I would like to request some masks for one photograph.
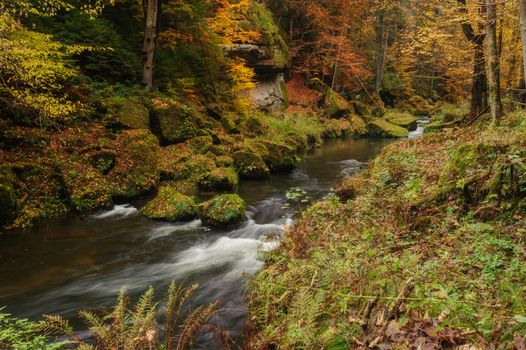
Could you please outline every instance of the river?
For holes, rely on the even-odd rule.
[[[281,236],[284,225],[290,224],[294,213],[283,209],[286,191],[293,187],[301,187],[315,200],[329,193],[341,178],[358,170],[381,150],[388,141],[376,139],[347,139],[329,142],[306,155],[298,168],[290,174],[278,174],[264,182],[242,181],[237,193],[246,201],[248,221],[234,230],[220,230],[203,227],[199,221],[181,224],[152,221],[142,216],[138,209],[145,203],[145,199],[126,204],[117,205],[111,210],[84,216],[66,217],[45,222],[32,231],[11,234],[0,237],[0,306],[6,305],[6,311],[18,317],[37,319],[43,314],[57,314],[74,319],[80,309],[112,306],[120,288],[125,287],[132,298],[136,298],[151,285],[155,287],[157,295],[160,299],[173,279],[188,284],[198,283],[199,287],[191,301],[192,306],[220,300],[220,310],[211,321],[229,331],[234,340],[240,343],[247,314],[244,299],[244,283],[246,274],[253,274],[263,266],[261,252],[275,247],[277,243],[267,238]],[[210,349],[217,347],[211,334],[200,336],[195,348]],[[409,137],[420,136],[423,130],[422,126]]]

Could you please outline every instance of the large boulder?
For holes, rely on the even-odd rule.
[[[58,167],[55,163],[48,160],[38,162],[20,162],[9,164],[13,174],[13,185],[17,198],[16,211],[10,224],[14,227],[21,228],[32,227],[38,220],[54,217],[65,214],[68,210],[66,203],[67,203],[69,195]]]
[[[351,111],[351,106],[347,100],[346,100],[340,95],[329,87],[326,87],[324,99],[324,111],[327,116],[333,118],[340,118],[344,116]]]
[[[116,141],[116,151],[117,157],[115,165],[108,174],[107,177],[111,184],[113,197],[130,198],[136,197],[149,191],[155,187],[159,182],[159,172],[158,163],[160,151],[159,143],[156,137],[148,130],[126,130],[119,134]]]
[[[409,131],[413,131],[417,129],[418,125],[417,121],[419,120],[416,117],[409,113],[405,112],[394,111],[390,111],[385,114],[384,118],[389,122],[393,124],[397,125],[409,130]]]
[[[186,221],[195,219],[198,215],[198,208],[194,200],[190,197],[179,193],[176,189],[169,187],[161,187],[156,197],[148,203],[140,211],[147,217],[153,219],[173,221]]]
[[[150,126],[149,112],[147,108],[142,104],[138,102],[128,100],[122,104],[118,113],[117,117],[119,124],[127,128],[134,129],[148,129]]]
[[[242,223],[246,219],[245,210],[245,202],[238,195],[232,194],[227,194],[214,197],[213,199],[202,204],[201,213],[201,220],[207,225],[215,227],[226,227]]]
[[[95,168],[88,163],[79,159],[66,158],[59,162],[59,167],[67,190],[69,194],[69,204],[75,211],[87,211],[110,206],[112,204],[111,189],[110,185],[106,178]]]
[[[184,167],[184,163],[188,161],[192,156],[192,152],[186,145],[182,144],[177,144],[164,147],[161,147],[159,161],[159,169],[161,176],[161,180],[174,180],[182,178],[188,175],[183,172],[187,169]]]
[[[247,150],[241,150],[234,153],[233,156],[234,162],[239,175],[244,178],[251,179],[266,179],[270,177],[270,171],[268,167],[263,160],[261,156],[251,151]]]
[[[206,174],[201,177],[199,181],[199,185],[202,190],[209,191],[233,191],[237,188],[239,181],[238,176],[236,172],[233,168],[217,168],[211,172]]]
[[[207,118],[196,110],[194,107],[176,101],[156,100],[154,102],[153,116],[160,139],[163,144],[173,144],[182,142],[198,135],[200,129],[199,120],[203,120]]]
[[[373,137],[390,138],[403,138],[408,136],[408,130],[404,128],[394,124],[388,122],[388,121],[381,119],[376,119],[372,121],[367,125],[368,134]]]
[[[260,143],[266,148],[266,152],[262,154],[262,158],[267,165],[271,171],[278,172],[285,172],[290,171],[296,168],[299,163],[299,159],[296,150],[293,148],[284,144],[279,143],[270,141],[261,141]]]
[[[4,167],[0,167],[0,225],[3,225],[9,223],[13,215],[16,208],[16,197],[11,178],[13,175],[10,170]]]

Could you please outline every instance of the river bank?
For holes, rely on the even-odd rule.
[[[526,224],[524,216],[524,189],[526,169],[524,165],[524,124],[522,111],[508,116],[499,127],[476,126],[465,129],[447,131],[387,146],[362,174],[344,182],[337,192],[338,196],[317,203],[305,213],[299,223],[287,231],[281,248],[266,254],[266,267],[252,279],[249,296],[254,332],[249,348],[268,349],[277,347],[285,349],[356,348],[380,347],[389,348],[410,348],[419,346],[432,348],[457,347],[463,344],[479,349],[501,346],[511,348],[525,328],[524,318],[526,303],[523,297],[525,268],[523,240]]]
[[[329,141],[308,153],[297,169],[288,174],[280,173],[265,181],[246,180],[241,182],[237,192],[246,201],[249,220],[240,227],[231,229],[207,229],[198,220],[184,224],[148,220],[138,212],[147,198],[94,214],[59,218],[44,222],[34,230],[3,237],[0,253],[3,262],[0,269],[0,279],[10,282],[0,287],[0,305],[8,305],[6,310],[17,316],[39,320],[42,314],[57,314],[75,320],[79,310],[112,306],[119,288],[126,287],[131,298],[135,299],[152,284],[159,293],[164,292],[172,280],[183,281],[187,284],[199,283],[199,287],[191,301],[192,306],[203,305],[219,300],[221,310],[210,321],[228,330],[234,339],[242,339],[247,312],[244,302],[244,275],[255,273],[264,263],[259,249],[273,247],[275,243],[267,240],[273,236],[281,237],[283,228],[294,214],[294,210],[283,208],[286,202],[285,193],[292,187],[302,187],[313,200],[321,199],[347,174],[354,172],[378,153],[389,140],[349,139]],[[215,337],[198,340],[201,348],[216,348]]]

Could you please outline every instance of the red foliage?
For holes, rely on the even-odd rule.
[[[318,94],[314,91],[305,86],[305,79],[299,74],[293,74],[291,79],[286,84],[290,104],[289,109],[291,111],[312,111],[315,106],[319,98]]]

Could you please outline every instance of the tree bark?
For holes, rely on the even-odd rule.
[[[159,0],[143,0],[143,4],[145,20],[145,26],[143,48],[143,84],[147,92],[151,91],[153,89],[154,67],[155,42],[157,34],[157,27],[159,7]]]
[[[376,32],[376,56],[375,79],[375,91],[378,96],[380,91],[383,78],[383,74],[385,59],[384,39],[385,33],[385,18],[383,10],[378,14]]]
[[[487,107],[487,82],[485,62],[485,52],[484,47],[485,33],[476,34],[472,25],[467,21],[467,9],[466,0],[457,0],[461,7],[461,11],[466,15],[466,20],[462,24],[462,28],[466,38],[471,42],[474,48],[473,71],[471,99],[471,103],[469,115],[473,118]]]
[[[487,65],[488,87],[488,92],[489,102],[492,124],[495,125],[498,121],[502,113],[502,106],[500,93],[500,89],[497,38],[497,6],[495,0],[486,0],[486,10],[487,14],[486,23],[487,47]]]
[[[520,0],[520,28],[522,39],[523,64],[523,80],[525,80],[526,82],[526,0]]]

